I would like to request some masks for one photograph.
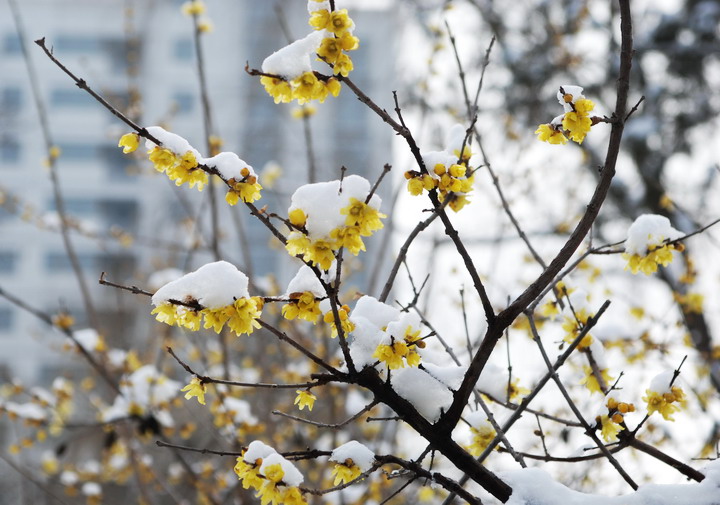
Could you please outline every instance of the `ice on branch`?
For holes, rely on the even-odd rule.
[[[581,144],[593,125],[590,113],[596,105],[582,94],[583,88],[575,85],[564,85],[559,87],[557,97],[564,110],[564,114],[555,118],[549,123],[540,125],[535,132],[539,140],[554,144],[565,144],[568,137],[576,143]]]
[[[159,415],[169,406],[169,402],[177,396],[181,383],[170,379],[151,365],[145,365],[123,378],[120,385],[121,394],[117,396],[112,406],[102,411],[102,420],[107,422],[133,415],[141,416],[146,415],[152,411],[158,421],[165,426],[173,426],[172,416],[166,415]]]
[[[443,384],[421,369],[415,368],[405,368],[393,373],[391,380],[392,387],[399,395],[412,404],[420,414],[432,423],[436,422],[444,411],[448,410],[453,400],[453,392]]]
[[[226,196],[226,201],[231,205],[237,204],[239,200],[249,203],[253,202],[261,197],[260,192],[262,187],[258,182],[258,177],[253,168],[241,159],[235,153],[229,152],[222,152],[214,156],[203,160],[203,162],[207,167],[216,169],[229,186]]]
[[[374,453],[364,445],[358,441],[352,440],[338,447],[332,451],[329,461],[336,463],[332,471],[332,475],[334,479],[333,485],[335,486],[355,480],[363,473],[371,469],[375,459]]]
[[[466,143],[466,130],[462,125],[456,124],[450,129],[445,140],[445,148],[441,151],[431,151],[421,153],[427,173],[411,170],[404,174],[408,181],[407,188],[412,195],[419,195],[426,191],[437,189],[439,199],[442,203],[449,198],[448,206],[456,212],[463,208],[469,201],[468,195],[472,190],[474,178],[468,166],[472,153],[469,143],[469,137]]]
[[[226,324],[235,334],[250,334],[261,325],[256,321],[260,316],[263,304],[262,298],[249,296],[247,276],[225,260],[204,265],[203,267],[163,286],[152,296],[152,302],[155,308],[152,312],[158,321],[171,325],[177,325],[196,331],[200,329],[201,322],[204,317],[204,328],[210,328],[219,333]]]
[[[557,482],[545,471],[535,468],[530,468],[500,473],[500,477],[512,487],[513,493],[505,505],[525,505],[531,503],[535,505],[554,505],[560,503],[580,505],[715,505],[718,501],[718,488],[720,488],[720,461],[713,461],[704,468],[705,479],[701,483],[670,485],[647,484],[640,486],[636,492],[622,496],[614,497],[587,494],[572,490]]]
[[[658,265],[666,266],[671,263],[673,258],[672,250],[683,250],[683,244],[670,244],[666,242],[680,238],[683,234],[672,227],[668,218],[660,215],[648,214],[643,214],[632,223],[628,230],[623,257],[628,261],[626,269],[630,269],[632,273],[636,274],[641,271],[648,276],[657,271]]]
[[[295,229],[288,236],[286,248],[291,255],[298,256],[324,270],[330,269],[336,253],[343,247],[355,255],[366,249],[362,237],[367,237],[383,227],[381,220],[385,215],[379,212],[381,201],[378,195],[373,195],[369,202],[365,203],[370,191],[370,182],[358,175],[350,175],[342,180],[303,185],[294,192],[288,212],[289,220]]]
[[[237,460],[234,470],[245,489],[253,489],[257,491],[257,495],[263,503],[273,502],[277,504],[302,505],[306,503],[299,488],[304,479],[302,475],[292,463],[284,458],[271,447],[259,441],[253,441]]]
[[[655,412],[660,413],[665,420],[674,421],[672,414],[681,410],[686,401],[685,394],[682,388],[677,384],[677,380],[673,381],[675,371],[669,370],[656,375],[651,382],[646,392],[646,396],[641,399],[646,402],[648,415],[652,415]]]

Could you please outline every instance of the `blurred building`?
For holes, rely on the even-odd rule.
[[[143,336],[149,318],[137,319],[138,307],[148,314],[148,300],[97,284],[101,271],[113,282],[146,286],[149,273],[168,266],[188,270],[213,259],[208,247],[209,215],[208,193],[175,186],[152,169],[146,160],[122,155],[116,140],[130,129],[79,88],[31,42],[43,36],[57,57],[107,99],[143,125],[160,124],[184,137],[206,154],[191,19],[180,13],[181,1],[81,0],[16,0],[25,29],[24,39],[37,75],[53,141],[61,150],[57,166],[68,215],[76,229],[70,234],[110,345],[122,347]],[[60,236],[42,135],[21,44],[8,4],[0,5],[0,173],[0,288],[51,315],[67,309],[82,328],[87,322],[78,286]],[[300,38],[310,31],[304,1],[212,0],[207,13],[215,29],[202,40],[215,134],[224,140],[223,150],[232,150],[259,171],[272,160],[284,170],[272,191],[266,191],[260,203],[282,214],[294,188],[307,181],[308,159],[302,121],[291,117],[295,104],[276,106],[256,79],[246,75],[245,64],[258,68],[265,57],[288,42],[278,17],[285,18],[291,36]],[[318,180],[338,179],[341,165],[374,181],[391,157],[391,135],[389,129],[345,88],[338,99],[329,99],[310,120]],[[0,378],[17,377],[28,382],[46,382],[68,368],[57,352],[64,339],[32,315],[0,297]],[[386,109],[391,110],[393,9],[351,9],[361,47],[351,55],[356,69],[352,79]],[[271,235],[250,217],[242,205],[228,209],[219,190],[221,256],[258,276],[271,273],[286,281],[292,269],[284,255],[268,253]],[[245,255],[237,234],[240,229],[249,236],[249,258]],[[199,216],[200,230],[188,224]]]

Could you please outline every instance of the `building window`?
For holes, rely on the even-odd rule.
[[[191,61],[194,56],[194,52],[193,41],[188,38],[183,38],[175,41],[174,48],[174,56],[176,60],[183,61]]]
[[[74,52],[84,54],[98,51],[101,46],[101,39],[96,36],[70,35],[58,35],[53,42],[54,49],[59,52]]]
[[[5,332],[9,331],[13,328],[14,322],[14,313],[12,309],[3,307],[0,307],[0,332]]]
[[[98,146],[94,144],[59,143],[59,146],[61,150],[61,157],[63,160],[76,162],[89,161],[96,161],[98,156]]]
[[[174,94],[173,99],[174,105],[176,109],[176,113],[181,114],[186,114],[192,112],[194,108],[195,102],[195,95],[191,93],[185,92],[179,92]]]
[[[58,107],[87,107],[89,106],[96,107],[97,105],[94,99],[84,91],[77,88],[60,88],[51,91],[50,100],[51,105]]]
[[[16,267],[17,261],[17,253],[10,251],[0,251],[0,274],[9,274],[14,272]]]
[[[21,107],[22,103],[22,90],[18,87],[8,87],[1,90],[0,95],[0,114],[17,114]]]
[[[0,166],[1,167],[6,164],[15,163],[20,162],[20,143],[15,139],[8,136],[0,137],[0,161],[4,162]]]
[[[7,34],[4,38],[3,45],[3,49],[4,53],[9,54],[14,54],[19,55],[22,50],[21,42],[19,36],[13,33],[14,34]]]

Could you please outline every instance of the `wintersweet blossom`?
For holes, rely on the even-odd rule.
[[[352,459],[349,458],[343,462],[335,464],[331,472],[331,476],[334,478],[333,483],[334,486],[351,482],[358,478],[362,473],[359,467],[355,465]]]
[[[681,407],[685,401],[685,393],[679,386],[672,386],[669,391],[662,392],[654,391],[650,389],[646,389],[646,395],[642,398],[647,404],[648,416],[656,412],[660,413],[665,420],[674,421],[672,414],[681,410]]]
[[[540,124],[535,132],[538,136],[538,140],[550,143],[551,144],[566,144],[568,140],[563,133],[561,129],[554,128],[552,124]]]
[[[640,272],[649,275],[657,271],[658,265],[667,266],[673,261],[672,250],[682,251],[685,247],[680,243],[669,243],[667,242],[679,238],[682,234],[671,226],[670,222],[665,216],[645,214],[637,218],[628,229],[623,256],[627,261],[626,269],[630,269],[633,274]]]
[[[350,309],[347,305],[343,305],[337,308],[337,312],[341,323],[341,327],[345,336],[351,333],[355,329],[355,325],[349,318]],[[331,337],[335,338],[338,334],[335,318],[332,310],[327,310],[323,317],[324,322],[331,324]],[[324,300],[325,304],[329,305],[329,300]]]
[[[480,422],[476,422],[474,426],[471,426],[472,441],[468,449],[471,455],[476,457],[483,453],[485,450],[496,437],[496,432],[492,425],[487,421]]]
[[[307,291],[300,293],[294,293],[290,295],[290,301],[282,309],[282,314],[286,319],[291,320],[298,318],[306,320],[315,324],[322,314],[319,303],[316,298],[314,293]]]
[[[136,151],[139,146],[139,138],[138,134],[134,133],[127,133],[120,138],[118,145],[118,147],[123,147],[123,153],[126,154]]]
[[[568,137],[576,143],[581,144],[593,125],[593,121],[589,114],[595,107],[595,103],[583,96],[581,87],[573,85],[560,86],[557,96],[558,100],[564,109],[565,113],[555,118],[549,123],[539,125],[535,132],[539,140],[553,144],[567,144]]]
[[[303,410],[306,406],[310,412],[312,410],[317,397],[308,390],[296,390],[297,395],[295,399],[294,404],[298,406],[299,410]]]
[[[590,392],[595,392],[602,393],[599,380],[590,366],[584,366],[583,369],[585,375],[580,384],[585,386]],[[606,385],[615,379],[609,375],[609,371],[602,367],[599,372],[601,378]]]
[[[207,387],[198,377],[194,377],[190,380],[192,381],[180,390],[186,392],[185,399],[189,399],[196,396],[198,402],[203,405],[205,405],[205,395],[207,391]]]

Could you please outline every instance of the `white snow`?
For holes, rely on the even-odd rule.
[[[446,386],[421,369],[411,367],[394,371],[391,377],[391,384],[394,390],[402,397],[411,403],[422,416],[432,423],[438,420],[443,411],[447,411],[453,400],[453,394]]]
[[[91,328],[78,330],[73,332],[73,336],[78,343],[87,351],[91,352],[96,350],[96,346],[101,342],[101,338],[97,331]]]
[[[83,484],[81,490],[83,495],[88,496],[98,496],[102,494],[102,488],[98,483],[94,482],[87,482]]]
[[[454,366],[456,365],[442,366],[425,362],[424,361],[421,367],[433,377],[444,384],[449,388],[455,391],[459,388],[467,371],[467,366]]]
[[[197,300],[204,308],[215,309],[232,305],[235,299],[249,297],[247,276],[230,263],[223,261],[205,264],[197,270],[165,285],[156,292],[152,298],[153,305],[157,306],[172,300],[184,301]]]
[[[302,209],[307,218],[306,227],[310,239],[327,239],[333,229],[345,226],[346,216],[339,212],[350,204],[350,199],[354,198],[364,202],[371,188],[368,179],[355,175],[350,175],[341,180],[302,185],[293,193],[288,213],[296,209]],[[373,195],[368,205],[376,210],[380,208],[381,200],[377,195]]]
[[[324,297],[325,293],[322,285],[312,269],[306,265],[302,265],[288,285],[285,295],[287,296],[293,293],[311,292],[317,297]]]
[[[247,449],[244,455],[244,461],[248,463],[255,463],[256,460],[260,459],[264,459],[272,454],[276,453],[275,449],[268,445],[258,440],[255,440],[249,444]]]
[[[364,318],[376,327],[380,329],[388,326],[389,323],[400,317],[400,310],[382,302],[369,295],[365,295],[358,299],[350,318],[354,323],[356,318]]]
[[[222,152],[212,157],[203,159],[202,158],[202,163],[212,168],[216,168],[225,180],[234,179],[239,181],[244,177],[241,173],[242,169],[246,168],[250,174],[247,175],[257,177],[257,175],[252,167],[244,161],[238,157],[238,155],[232,152]]]
[[[572,101],[569,103],[565,102],[563,94],[558,88],[557,97],[558,101],[563,107],[565,112],[569,112],[573,111],[572,104],[576,103],[578,99],[583,99],[586,97],[582,94],[583,88],[579,86],[575,85],[562,85],[561,87],[565,93],[572,95]]]
[[[161,142],[163,147],[179,155],[183,155],[190,150],[198,160],[201,159],[200,153],[184,138],[177,134],[170,132],[159,126],[150,126],[145,129],[154,137]],[[146,140],[146,148],[150,150],[157,146],[155,143],[149,140]]]
[[[374,453],[368,448],[358,441],[352,440],[340,446],[333,450],[329,460],[335,462],[342,463],[349,459],[351,459],[355,465],[357,465],[362,473],[368,470],[372,467],[375,457]]]
[[[672,227],[668,218],[660,215],[648,214],[643,214],[636,219],[631,225],[628,230],[625,245],[625,250],[628,254],[643,256],[647,254],[649,248],[657,246],[666,240],[673,240],[682,236],[682,233]]]
[[[264,60],[262,64],[262,72],[269,74],[278,75],[286,79],[291,80],[298,77],[304,73],[312,70],[311,63],[311,56],[314,56],[322,41],[326,34],[325,30],[314,31],[302,39],[297,40],[273,53]]]
[[[586,494],[572,490],[553,480],[549,474],[539,468],[530,468],[500,473],[499,476],[513,488],[513,493],[506,505],[556,505],[560,503],[571,505],[716,505],[720,496],[720,461],[712,461],[704,470],[706,477],[701,483],[670,485],[649,484],[640,486],[636,492],[616,497]]]
[[[264,473],[268,466],[276,464],[280,464],[284,473],[282,480],[284,483],[290,486],[299,486],[304,480],[303,476],[297,468],[289,461],[276,452],[274,452],[263,458],[263,462],[260,468],[260,473],[264,475]]]
[[[652,379],[648,388],[650,390],[662,394],[666,393],[671,392],[671,388],[670,384],[673,378],[674,372],[673,370],[667,370],[657,375]],[[678,379],[673,383],[674,385],[678,385]]]

